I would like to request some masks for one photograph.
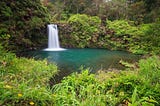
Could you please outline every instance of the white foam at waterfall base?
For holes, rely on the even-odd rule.
[[[60,47],[58,34],[58,30],[57,25],[53,24],[50,24],[46,27],[48,27],[48,48],[44,49],[44,51],[62,51],[67,49],[61,48]]]
[[[68,49],[60,48],[46,48],[48,49],[44,49],[44,51],[63,51]]]

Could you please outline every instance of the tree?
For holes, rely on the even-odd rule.
[[[128,17],[127,14],[128,4],[127,6],[126,0],[113,0],[109,1],[105,3],[104,2],[103,10],[102,14],[105,15],[106,18],[111,20],[122,19],[126,19]]]
[[[129,19],[134,21],[136,25],[138,25],[144,22],[144,19],[146,11],[145,9],[144,2],[142,1],[138,2],[136,2],[132,4],[129,5],[129,12],[128,13]]]
[[[29,0],[1,0],[0,3],[0,35],[8,34],[10,35],[9,42],[10,47],[14,48],[15,49],[24,48],[29,48],[32,46],[39,45],[37,44],[42,42],[41,41],[39,38],[43,37],[45,35],[43,31],[43,29],[47,26],[45,26],[46,24],[49,20],[49,15],[46,8],[41,4],[40,0],[33,0],[35,1]],[[2,40],[3,42],[3,39]]]
[[[136,18],[137,20],[137,15],[138,17],[141,13],[141,19],[146,23],[155,22],[156,20],[160,15],[160,1],[158,0],[128,0],[130,8],[130,9],[129,13],[133,13],[132,15],[130,14],[128,14],[132,16],[133,17],[129,19],[135,20]],[[138,20],[140,19],[139,17]],[[133,18],[134,16],[134,19]]]
[[[52,0],[53,6],[54,4],[53,8],[56,8],[54,9],[56,14],[53,15],[59,14],[57,16],[59,17],[60,16],[62,20],[64,16],[65,17],[69,18],[71,14],[85,14],[95,16],[93,15],[98,15],[101,10],[101,7],[104,2],[105,4],[104,0]],[[57,8],[61,11],[60,13],[57,9]]]

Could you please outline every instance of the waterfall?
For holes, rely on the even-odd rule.
[[[66,49],[60,48],[58,33],[58,30],[57,25],[53,24],[50,24],[47,26],[48,30],[48,48],[43,50],[48,51],[57,51],[64,50]]]
[[[48,42],[48,48],[52,49],[55,48],[60,48],[59,43],[58,32],[57,25],[51,24],[49,25],[48,26],[48,39],[49,37]]]

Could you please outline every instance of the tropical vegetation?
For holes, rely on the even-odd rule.
[[[160,0],[1,0],[0,3],[0,105],[5,106],[26,106],[30,105],[43,106],[116,106],[160,106]],[[54,77],[59,71],[56,65],[45,60],[37,60],[33,58],[25,58],[22,52],[30,50],[38,50],[46,47],[47,43],[46,25],[50,23],[56,23],[58,26],[61,46],[67,48],[101,48],[113,50],[121,50],[142,55],[142,58],[139,62],[131,64],[123,61],[119,62],[127,68],[124,70],[118,70],[114,69],[111,71],[107,70],[100,70],[96,73],[90,73],[90,69],[82,69],[82,73],[72,73],[71,75],[64,77],[60,83],[56,84]]]

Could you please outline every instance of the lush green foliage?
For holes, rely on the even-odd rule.
[[[130,47],[130,45],[133,45],[131,44],[135,42],[134,38],[135,39],[139,36],[143,34],[139,29],[139,28],[134,25],[134,22],[129,21],[131,22],[129,22],[125,20],[119,20],[111,21],[107,20],[107,26],[109,29],[114,31],[114,34],[111,35],[111,37],[110,41],[114,48],[129,49]]]
[[[124,50],[139,54],[152,53],[159,54],[160,51],[159,46],[160,48],[159,33],[159,18],[155,23],[149,24],[142,24],[137,26],[133,21],[122,20],[118,20],[112,21],[107,20],[105,25],[102,25],[100,19],[96,17],[91,17],[91,16],[76,14],[78,15],[75,15],[71,16],[67,23],[59,23],[60,33],[60,37],[61,45],[65,47],[75,47],[82,48],[86,47],[93,48],[105,48],[115,50]],[[152,37],[153,39],[150,38]]]
[[[126,50],[135,53],[141,54],[150,53],[154,53],[159,54],[159,27],[159,21],[156,21],[160,14],[159,8],[160,6],[160,1],[158,0],[150,1],[152,0],[111,0],[107,2],[103,0],[88,0],[90,1],[82,0],[71,0],[66,1],[64,0],[58,1],[60,0],[54,0],[54,2],[51,2],[52,6],[48,5],[51,11],[54,11],[52,15],[54,17],[54,21],[59,20],[64,22],[60,26],[60,39],[62,43],[62,46],[67,47],[78,47],[82,48],[84,47],[101,48],[105,48],[117,50]],[[97,27],[98,31],[94,31],[93,26],[89,20],[90,16],[97,16],[101,19],[101,23],[99,23]],[[73,15],[77,13],[79,15]],[[87,16],[83,15],[87,13]],[[107,20],[107,26],[106,23],[106,18]],[[149,38],[153,37],[153,39]]]
[[[134,53],[144,54],[145,53],[154,53],[158,54],[160,51],[159,47],[160,47],[159,35],[160,33],[158,30],[159,30],[159,18],[156,23],[148,24],[144,24],[137,26],[134,25],[134,22],[122,20],[117,20],[110,22],[112,21],[107,21],[107,26],[109,29],[114,31],[114,34],[111,35],[111,38],[109,42],[111,42],[112,45],[118,49],[120,48],[128,50]],[[152,36],[152,40],[151,38]]]
[[[60,36],[61,44],[65,47],[74,47],[83,48],[87,47],[127,50],[132,52],[142,54],[147,53],[160,54],[160,17],[159,19],[160,13],[159,9],[160,1],[158,0],[112,0],[108,2],[104,2],[104,0],[57,0],[52,4],[48,5],[47,6],[47,0],[43,0],[46,4],[45,4],[50,10],[50,15],[46,8],[42,5],[40,0],[0,0],[0,42],[5,48],[18,51],[19,50],[37,48],[47,42],[46,38],[46,24],[49,23],[51,13],[53,22],[60,20],[61,23],[57,22],[60,29]],[[157,55],[144,60],[140,60],[138,67],[127,63],[121,62],[124,64],[132,68],[126,71],[118,72],[106,72],[102,71],[97,74],[89,74],[89,70],[83,70],[81,74],[75,73],[67,77],[60,83],[53,86],[53,90],[49,88],[49,80],[57,70],[57,66],[50,64],[45,60],[41,61],[35,61],[34,59],[18,58],[12,53],[5,51],[0,45],[0,105],[59,105],[57,106],[66,105],[91,106],[95,105],[106,106],[112,106],[121,104],[131,106],[136,106],[140,105],[145,106],[149,106],[160,105],[160,59]],[[149,24],[143,24],[143,23],[153,22]],[[107,19],[113,20],[111,22]],[[76,14],[78,13],[84,13],[82,14]]]
[[[72,16],[71,16],[68,21],[69,26],[71,30],[70,35],[64,36],[62,35],[63,39],[62,41],[62,45],[70,45],[72,47],[76,47],[81,48],[94,46],[94,44],[97,40],[99,35],[98,36],[99,30],[99,26],[100,28],[101,21],[98,17],[94,16],[95,17],[88,16],[84,14],[77,14]],[[64,34],[66,32],[62,33]]]
[[[49,2],[48,4],[46,0],[41,0],[45,3],[43,6],[39,0],[33,1],[29,0],[17,1],[12,1],[2,0],[0,3],[0,40],[3,46],[14,50],[34,49],[47,45],[46,24],[49,23],[50,15],[52,16],[52,22],[60,23],[55,21],[58,20],[65,22],[60,25],[60,37],[61,45],[65,47],[75,47],[82,48],[86,47],[115,49],[126,50],[136,53],[144,54],[152,52],[158,54],[159,52],[159,20],[155,21],[157,17],[159,17],[159,9],[159,0],[154,0],[150,6],[150,1],[146,0],[126,0],[114,0],[107,2],[102,1],[104,0],[88,0],[90,1],[80,0],[73,1],[55,0],[53,3]],[[106,19],[114,20],[112,22],[108,20],[106,26]],[[151,24],[144,24],[142,23],[155,22]],[[50,11],[50,14],[47,10],[46,5]],[[80,14],[73,15],[76,13],[84,13]],[[120,18],[122,20],[115,20]],[[134,21],[128,21],[132,19]],[[154,39],[150,39],[151,36]]]
[[[43,6],[39,0],[33,0],[35,1],[29,0],[18,1],[16,0],[1,0],[0,3],[0,40],[6,48],[17,50],[25,48],[26,49],[32,49],[32,47],[38,47],[39,44],[42,44],[43,41],[46,40],[47,37],[44,36],[46,32],[45,28],[46,23],[50,22],[49,21],[49,15],[46,8]],[[1,37],[3,35],[9,35],[8,39],[3,39],[5,38]]]
[[[152,53],[156,53],[159,54],[160,52],[160,18],[158,18],[155,23],[151,24],[148,28],[148,29],[143,30],[146,31],[143,33],[146,33],[142,36],[141,37],[141,42],[146,45],[144,48],[144,50],[154,52]]]
[[[123,37],[125,36],[123,35],[128,35],[133,36],[137,35],[138,31],[139,31],[137,27],[135,25],[134,27],[134,22],[130,21],[123,20],[119,20],[111,21],[107,20],[107,26],[110,30],[111,29],[115,31],[115,36],[120,37],[124,36]]]
[[[72,75],[65,78],[64,79],[61,83],[54,86],[55,104],[56,105],[58,106],[63,105],[70,105],[87,106],[92,106],[101,105],[101,106],[105,105],[105,102],[107,98],[105,95],[102,94],[101,95],[103,86],[100,83],[99,85],[96,79],[95,80],[95,75],[91,74],[90,76],[88,70],[83,70],[85,71],[81,73],[83,74],[76,74],[78,73],[72,74]],[[114,102],[113,100],[112,102]]]
[[[131,69],[127,71],[117,72],[107,72],[107,73],[103,71],[101,73],[100,71],[98,75],[93,74],[89,74],[88,70],[84,70],[81,74],[75,73],[70,76],[66,77],[61,83],[54,86],[55,104],[58,105],[68,105],[89,106],[98,106],[96,105],[105,106],[114,106],[120,104],[129,104],[129,106],[136,106],[140,105],[145,106],[152,106],[156,105],[158,106],[160,103],[160,89],[159,91],[160,86],[159,82],[160,78],[160,58],[155,56],[154,56],[152,57],[151,57],[146,60],[141,60],[139,63],[139,68]]]
[[[34,105],[32,104],[41,105],[46,104],[46,105],[53,101],[53,97],[52,92],[49,88],[49,81],[52,76],[57,72],[57,68],[56,66],[52,64],[48,64],[46,60],[40,61],[35,61],[34,59],[18,58],[13,54],[7,52],[3,50],[2,49],[0,45],[0,105],[25,105],[29,104]]]
[[[93,16],[98,16],[103,20],[107,19],[111,20],[126,19],[134,21],[138,24],[145,23],[154,22],[156,18],[158,18],[160,15],[160,1],[158,0],[107,0],[107,3],[106,0],[66,0],[50,0],[54,2],[52,2],[48,3],[48,6],[52,14],[54,18],[55,18],[58,20],[65,20],[69,18],[71,14],[85,14]],[[43,0],[45,1],[47,0]]]

